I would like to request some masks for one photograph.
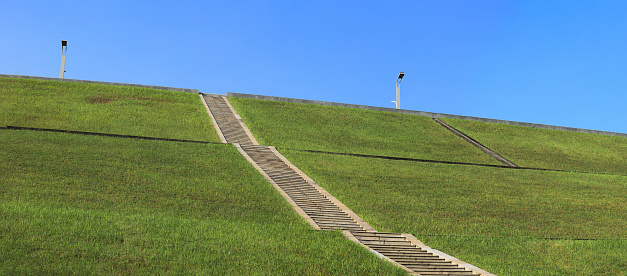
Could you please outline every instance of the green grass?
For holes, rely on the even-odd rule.
[[[340,232],[313,231],[307,223],[297,215],[273,187],[230,145],[212,145],[155,141],[28,131],[0,130],[0,254],[0,274],[127,274],[278,275],[400,275],[404,272],[344,238]]]
[[[444,119],[447,123],[472,137],[506,158],[521,166],[585,172],[610,173],[627,175],[627,138],[621,137],[553,130],[481,122],[456,119]]]
[[[627,274],[627,200],[627,176],[590,174],[569,172],[538,171],[400,161],[336,155],[319,154],[282,150],[285,157],[379,231],[412,233],[428,245],[496,274],[504,275]]]
[[[197,94],[141,88],[79,83],[10,78],[0,78],[0,126],[15,126],[45,128],[155,137],[219,142],[219,138],[211,125],[211,121]]]
[[[378,111],[307,104],[281,102],[232,97],[229,99],[259,143],[263,145],[270,145],[280,148],[288,148],[365,154],[460,162],[480,163],[500,165],[502,164],[453,134],[428,117]]]
[[[339,232],[314,231],[231,145],[210,145],[139,140],[28,131],[0,130],[0,274],[83,274],[342,275],[401,275],[405,273],[344,238]],[[627,203],[625,138],[483,124],[472,125],[465,121],[446,121],[521,166],[624,175],[600,175],[572,172],[535,171],[386,160],[281,150],[286,157],[379,231],[411,233],[430,246],[499,275],[627,275]],[[21,79],[0,78],[0,126],[9,125],[211,141],[220,141],[197,94],[137,88]],[[279,147],[488,164],[501,164],[425,117],[356,109],[234,98],[229,98],[260,143]]]

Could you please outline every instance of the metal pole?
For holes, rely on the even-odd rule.
[[[64,55],[62,55],[61,65],[60,74],[60,78],[64,78],[64,74],[65,70],[64,71],[65,64],[65,60],[66,56]]]
[[[64,78],[65,68],[65,63],[67,48],[67,42],[66,40],[62,40],[62,56],[60,72],[60,78],[62,79]]]
[[[396,102],[396,109],[400,109],[400,82],[397,82],[396,91],[396,99],[395,104]]]

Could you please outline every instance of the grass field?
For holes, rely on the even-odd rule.
[[[627,275],[627,185],[627,176],[590,174],[569,172],[537,171],[388,160],[281,150],[288,159],[379,231],[404,232],[413,234],[428,245],[499,275]]]
[[[534,128],[456,119],[444,119],[447,123],[472,137],[493,150],[517,164],[526,167],[544,168],[584,172],[609,173],[627,175],[627,138],[621,137]]]
[[[387,112],[296,103],[292,103],[230,97],[230,101],[260,144],[284,148],[301,149],[389,156],[448,161],[502,165],[495,160],[442,127],[438,123],[427,117]]]
[[[344,238],[341,233],[313,231],[307,223],[297,215],[279,194],[231,145],[199,144],[141,140],[30,131],[0,130],[0,254],[0,274],[108,274],[126,275],[130,274],[277,275],[403,275],[403,271],[384,261]]]
[[[14,126],[58,129],[105,133],[207,141],[220,141],[215,131],[211,125],[211,121],[197,94],[131,87],[25,79],[13,78],[0,78],[0,127],[9,125]]]

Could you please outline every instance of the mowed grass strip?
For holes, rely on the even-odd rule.
[[[403,275],[404,272],[344,238],[340,232],[315,231],[297,215],[273,187],[230,145],[211,145],[141,140],[30,131],[0,130],[0,254],[0,271],[9,274],[114,274],[118,275],[141,274],[262,275]]]
[[[447,123],[472,137],[493,150],[517,164],[526,167],[544,168],[584,172],[611,173],[627,175],[627,138],[622,137],[554,130],[481,122],[457,119],[444,119]]]
[[[627,212],[627,176],[564,172],[520,170],[512,169],[428,163],[321,154],[282,150],[284,156],[379,231],[412,233],[428,245],[499,275],[558,275],[565,270],[572,274],[585,275],[597,273],[611,273],[617,269],[623,273],[627,272],[627,220],[624,216]],[[597,241],[575,241],[567,243],[558,239],[600,239]],[[569,254],[560,253],[559,248],[567,250]],[[598,256],[595,262],[588,256]]]
[[[278,148],[288,148],[387,156],[500,165],[500,163],[453,134],[428,117],[387,112],[309,104],[281,102],[243,98],[229,97],[230,101],[260,144],[274,146]]]
[[[14,126],[44,128],[154,137],[220,142],[200,98],[197,94],[144,88],[39,80],[12,78],[0,78],[0,126]]]

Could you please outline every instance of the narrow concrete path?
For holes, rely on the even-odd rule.
[[[501,156],[487,147],[483,145],[477,141],[455,128],[449,125],[445,122],[439,118],[434,118],[434,120],[447,129],[479,149],[486,153],[500,162],[510,167],[519,167],[519,166],[507,159]]]
[[[292,206],[315,230],[343,230],[343,234],[349,239],[368,249],[376,255],[393,263],[414,275],[494,275],[436,250],[431,249],[409,234],[397,233],[384,233],[378,232],[361,218],[306,175],[279,153],[274,147],[259,145],[236,112],[225,97],[200,94],[202,99],[221,139],[225,143],[233,143],[244,157],[271,183]]]

